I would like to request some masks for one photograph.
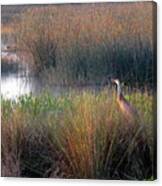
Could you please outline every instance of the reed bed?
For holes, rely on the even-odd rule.
[[[105,82],[110,76],[119,78],[123,82],[127,82],[128,89],[126,97],[138,110],[139,115],[133,123],[127,121],[122,114],[117,105],[115,92],[109,88],[95,93],[91,91],[71,91],[67,94],[56,97],[48,93],[44,93],[38,96],[30,95],[18,97],[15,101],[2,98],[1,102],[2,138],[2,176],[73,178],[106,179],[151,180],[156,179],[156,101],[154,92],[156,92],[156,64],[155,43],[153,21],[153,11],[157,6],[152,2],[138,2],[136,3],[115,3],[59,5],[30,6],[20,11],[21,7],[14,7],[13,12],[18,11],[17,17],[12,16],[12,21],[7,21],[7,25],[3,22],[2,34],[7,42],[10,36],[18,51],[26,56],[25,62],[29,64],[30,68],[35,74],[43,79],[47,78],[47,85],[85,85],[94,84],[99,85]],[[132,87],[142,87],[141,91],[136,90],[132,91]],[[3,61],[3,66],[7,61]]]
[[[45,93],[37,97],[31,95],[19,97],[17,101],[6,100],[2,98],[2,176],[42,177],[69,178],[111,179],[146,180],[152,180],[156,178],[155,161],[156,163],[156,140],[154,128],[156,124],[154,120],[155,112],[153,96],[145,92],[132,92],[127,98],[138,110],[140,116],[135,123],[128,123],[123,116],[118,107],[115,100],[115,95],[113,91],[109,91],[105,89],[96,94],[90,91],[85,91],[78,93],[74,92],[55,98],[49,94]]]
[[[87,83],[92,84],[100,84],[105,77],[110,74],[134,86],[134,82],[139,85],[142,86],[146,85],[152,88],[155,88],[156,67],[155,56],[155,42],[154,33],[157,31],[154,29],[153,16],[156,6],[153,2],[139,2],[135,3],[113,3],[60,5],[55,5],[35,6],[28,8],[24,12],[20,14],[19,19],[15,18],[13,25],[14,31],[15,29],[14,37],[18,47],[22,50],[28,51],[29,60],[27,62],[32,64],[32,69],[37,75],[47,70],[48,78],[56,84],[76,84],[83,85]]]

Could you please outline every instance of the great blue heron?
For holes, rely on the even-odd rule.
[[[120,109],[128,122],[132,122],[136,120],[138,115],[137,110],[126,100],[121,91],[121,88],[120,83],[118,79],[112,79],[112,81],[111,79],[112,83],[116,84],[117,90],[117,97],[116,99]]]

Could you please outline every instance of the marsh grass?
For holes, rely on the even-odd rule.
[[[29,63],[31,69],[44,80],[47,75],[49,85],[84,85],[93,84],[100,85],[107,76],[117,77],[122,81],[126,82],[129,89],[125,90],[126,99],[134,105],[138,111],[139,116],[131,123],[126,120],[117,105],[115,92],[109,88],[96,93],[89,91],[74,91],[56,98],[47,93],[37,96],[30,95],[19,97],[15,101],[2,98],[1,103],[2,111],[1,115],[2,125],[2,176],[41,177],[72,178],[109,179],[150,180],[156,179],[156,138],[155,134],[156,122],[156,114],[155,95],[144,87],[148,87],[156,91],[156,80],[155,45],[153,23],[153,10],[157,9],[153,2],[139,2],[137,3],[124,3],[65,5],[26,6],[3,6],[3,12],[8,9],[12,16],[4,14],[2,29],[3,39],[14,43],[21,54],[27,56],[25,62]],[[6,61],[2,61],[2,67],[7,71],[9,67]],[[143,87],[144,91],[132,90],[132,87]],[[13,16],[16,10],[16,17]]]
[[[47,70],[47,74],[50,74],[50,80],[58,84],[77,84],[81,85],[86,83],[93,84],[99,84],[109,73],[132,86],[135,82],[142,86],[145,85],[154,87],[156,72],[155,73],[156,65],[154,61],[155,44],[154,35],[155,31],[153,25],[153,11],[155,11],[156,5],[152,2],[139,2],[135,3],[113,3],[65,5],[35,6],[28,8],[24,12],[20,14],[19,19],[15,18],[12,25],[14,29],[14,36],[17,46],[21,50],[28,51],[29,61],[32,65],[32,69],[37,75]],[[52,73],[49,73],[52,69]]]
[[[141,117],[133,124],[126,121],[115,102],[115,93],[112,91],[104,90],[99,93],[95,94],[90,91],[84,91],[79,93],[73,92],[63,96],[56,98],[48,94],[43,94],[37,97],[31,95],[21,97],[16,101],[6,100],[2,98],[2,176],[46,177],[71,178],[86,178],[109,179],[119,179],[142,180],[155,179],[154,168],[155,155],[154,152],[156,147],[154,146],[155,140],[153,130],[155,124],[153,118],[154,114],[153,109],[153,96],[147,93],[133,92],[127,97],[138,110]]]

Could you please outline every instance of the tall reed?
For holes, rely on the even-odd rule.
[[[140,120],[136,120],[134,124],[127,122],[118,108],[115,99],[115,93],[104,90],[97,94],[88,91],[84,91],[79,94],[74,92],[67,95],[61,96],[56,99],[48,94],[43,95],[38,97],[28,96],[21,97],[17,102],[13,102],[2,99],[2,176],[19,176],[42,177],[77,178],[119,179],[141,180],[156,179],[155,171],[156,151],[154,131],[155,124],[154,119],[155,114],[153,110],[153,97],[147,93],[133,93],[127,98],[138,110],[140,116]]]
[[[21,19],[19,21],[15,21],[16,29],[15,28],[16,34],[17,45],[28,52],[31,58],[29,61],[32,62],[34,71],[39,73],[47,69],[51,69],[50,78],[57,84],[83,84],[87,83],[94,84],[100,84],[103,79],[108,75],[112,74],[122,80],[127,81],[129,85],[137,84],[141,86],[147,85],[153,87],[154,85],[156,74],[156,64],[154,60],[155,55],[154,47],[155,47],[153,23],[153,11],[155,7],[155,4],[151,2],[137,3],[113,3],[74,5],[57,5],[43,6],[30,8],[21,15]]]

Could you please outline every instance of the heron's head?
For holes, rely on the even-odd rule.
[[[116,85],[117,95],[120,96],[121,92],[121,90],[120,83],[118,79],[111,79],[111,82]]]
[[[120,83],[118,79],[111,79],[111,81],[112,83],[117,85],[118,87],[120,84]]]

